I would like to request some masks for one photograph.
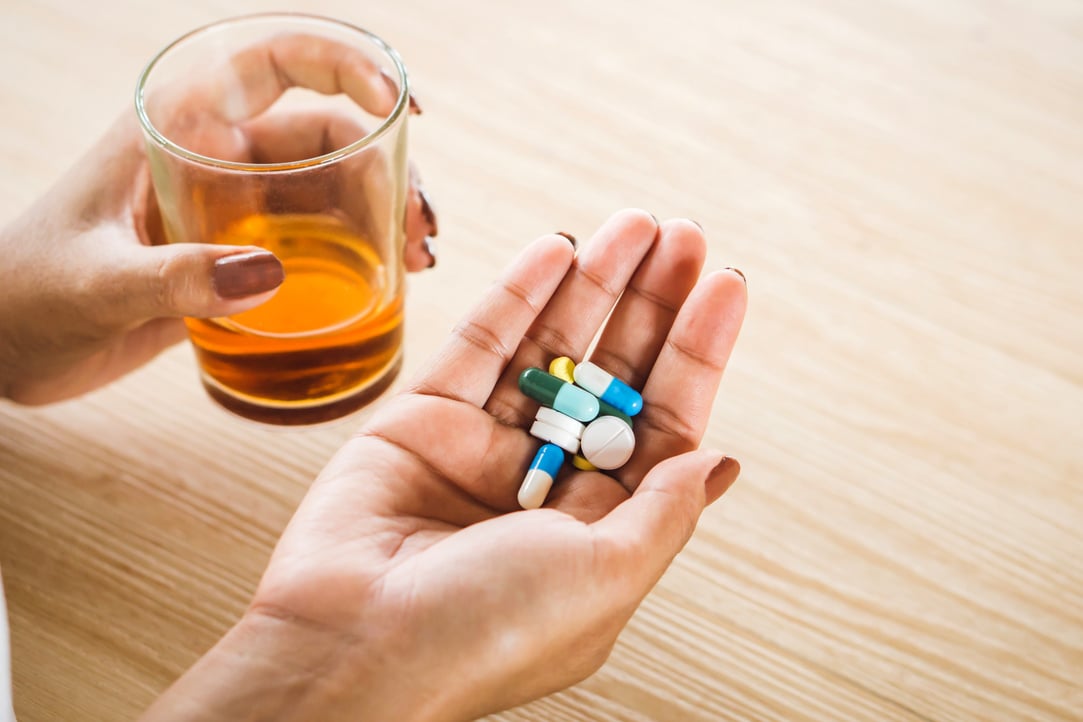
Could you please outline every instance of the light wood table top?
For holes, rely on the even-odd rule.
[[[694,538],[633,619],[605,668],[566,693],[497,716],[502,720],[962,720],[1083,719],[1083,6],[1076,1],[883,0],[482,3],[313,1],[303,7],[370,27],[398,47],[410,68],[426,112],[411,125],[412,152],[440,210],[440,265],[410,281],[407,377],[527,239],[558,229],[586,237],[612,210],[629,205],[696,219],[709,233],[709,266],[739,266],[749,278],[750,311],[706,438],[743,461],[742,479],[704,518]],[[23,720],[129,720],[212,644],[244,610],[274,543],[311,480],[357,422],[302,432],[267,431],[229,417],[203,396],[190,349],[181,345],[130,377],[84,399],[35,410],[0,402],[0,556],[12,623],[16,709]],[[0,221],[7,221],[39,195],[130,103],[141,65],[173,36],[205,22],[282,3],[7,0],[0,11]]]

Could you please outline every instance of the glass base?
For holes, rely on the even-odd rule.
[[[400,352],[380,377],[355,392],[344,397],[337,397],[325,404],[298,406],[275,406],[263,405],[231,394],[221,386],[203,377],[203,385],[209,396],[222,407],[233,414],[252,421],[277,426],[309,426],[339,419],[355,412],[374,401],[387,390],[397,377],[402,365],[402,356]]]

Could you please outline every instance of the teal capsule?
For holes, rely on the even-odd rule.
[[[549,374],[539,368],[529,367],[519,375],[519,388],[526,395],[542,404],[584,423],[592,421],[599,413],[599,400],[589,392]]]

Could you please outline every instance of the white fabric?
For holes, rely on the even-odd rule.
[[[0,578],[0,722],[15,722],[12,698],[9,634],[5,600],[3,592],[2,578]]]

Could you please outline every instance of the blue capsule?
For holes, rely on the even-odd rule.
[[[591,362],[583,362],[576,365],[574,369],[574,380],[576,384],[629,416],[634,416],[642,410],[643,402],[641,395],[629,386]]]
[[[535,455],[528,470],[517,496],[520,506],[525,509],[534,509],[542,506],[565,459],[564,451],[558,446],[550,442],[541,446]]]

